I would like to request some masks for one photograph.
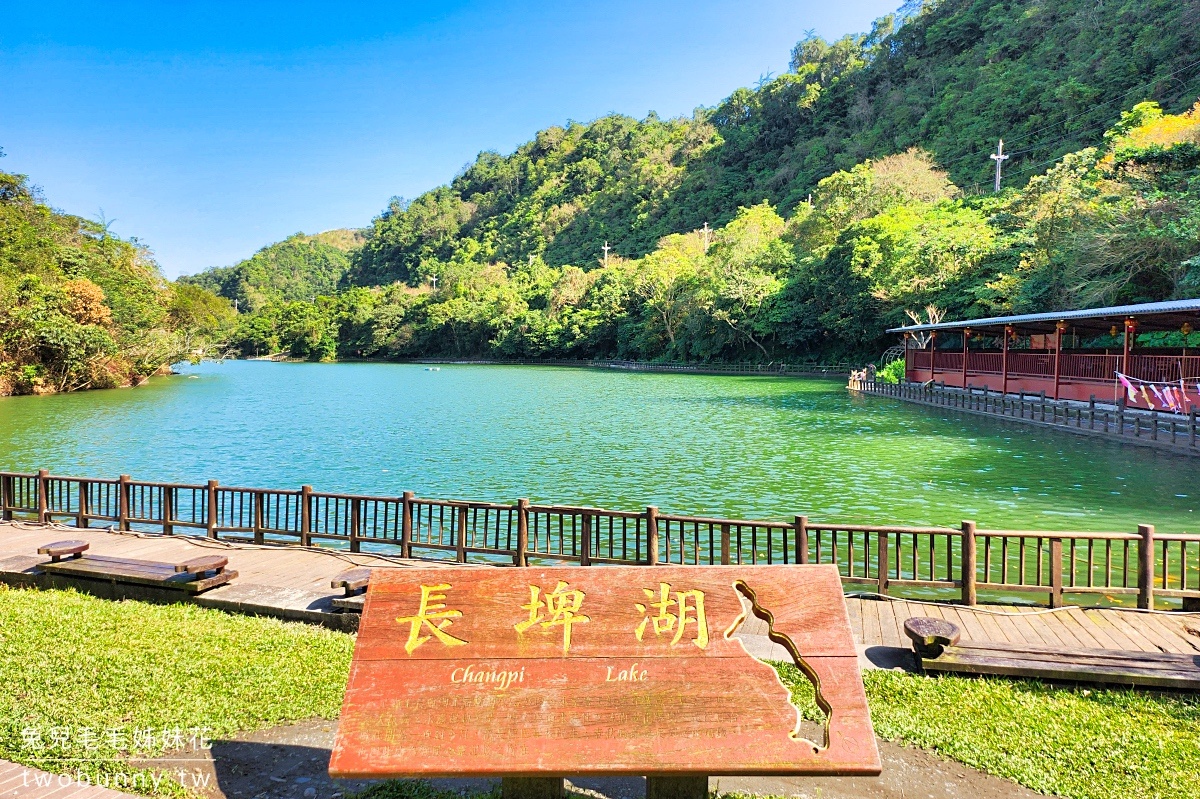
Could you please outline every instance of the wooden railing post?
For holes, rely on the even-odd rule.
[[[977,604],[977,558],[976,525],[974,521],[965,520],[961,524],[961,551],[962,563],[961,586],[961,602],[969,607]]]
[[[162,519],[162,529],[164,534],[169,535],[173,534],[173,525],[175,500],[174,489],[169,486],[160,486],[160,507]]]
[[[76,526],[80,528],[86,528],[89,526],[90,504],[90,482],[86,479],[80,479],[78,487],[78,511],[76,519]]]
[[[1138,607],[1142,609],[1154,609],[1154,602],[1155,558],[1154,551],[1155,526],[1151,525],[1138,525],[1139,543]]]
[[[264,525],[264,492],[256,490],[253,494],[253,539],[256,544],[264,544],[264,539],[263,531]]]
[[[118,529],[127,532],[130,528],[128,517],[129,517],[130,497],[130,475],[119,475],[118,484]]]
[[[889,581],[889,534],[886,532],[877,532],[877,593],[884,595],[888,594]]]
[[[218,481],[214,480],[207,480],[207,509],[206,532],[208,538],[216,539],[218,536],[217,530],[218,518]]]
[[[809,561],[808,544],[808,521],[807,516],[801,515],[797,515],[794,520],[796,548],[796,556],[792,562],[806,565]]]
[[[44,524],[48,523],[50,519],[48,509],[49,499],[48,495],[49,491],[49,474],[47,469],[40,469],[37,476],[36,487],[37,497],[36,497],[38,520],[39,523]]]
[[[350,552],[356,553],[360,551],[360,542],[359,538],[360,534],[359,526],[360,522],[360,516],[361,500],[356,497],[352,497],[346,506],[347,510],[350,514],[349,523]]]
[[[529,500],[525,498],[519,498],[517,504],[517,551],[514,557],[514,565],[524,567],[528,565],[528,524]]]
[[[415,495],[413,491],[404,491],[402,495],[401,516],[402,525],[401,530],[401,556],[405,558],[411,558],[413,522],[413,502]]]
[[[467,563],[467,551],[468,505],[461,505],[458,509],[457,517],[456,544],[456,560],[460,563]]]
[[[1050,590],[1049,603],[1051,608],[1059,608],[1063,606],[1063,566],[1062,539],[1058,537],[1050,538],[1050,561],[1049,565],[1050,575]]]
[[[12,520],[13,516],[11,509],[14,503],[14,491],[13,482],[14,478],[8,475],[0,477],[0,519],[7,521]]]
[[[723,523],[720,527],[720,549],[721,565],[731,565],[731,542],[730,525]]]
[[[300,531],[299,529],[301,546],[311,546],[312,521],[311,516],[311,503],[312,487],[309,485],[302,485],[299,498],[300,506],[299,511]]]
[[[580,566],[591,566],[591,557],[592,519],[591,514],[584,512],[581,517]]]
[[[658,509],[654,506],[648,506],[646,511],[647,531],[647,564],[653,566],[658,565],[659,561],[659,541],[658,518]]]
[[[1193,406],[1189,413],[1189,443],[1191,447],[1195,448],[1197,443],[1197,409]]]

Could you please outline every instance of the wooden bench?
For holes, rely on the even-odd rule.
[[[197,594],[227,583],[237,576],[237,572],[226,569],[228,558],[221,555],[205,555],[178,562],[151,561],[84,554],[89,547],[88,542],[73,540],[54,542],[38,548],[38,553],[50,555],[51,560],[37,567],[42,571],[52,575],[117,584],[148,586]]]
[[[371,573],[371,569],[367,567],[354,567],[339,574],[331,582],[331,588],[343,588],[344,596],[333,599],[331,604],[336,609],[344,612],[361,613],[365,602],[365,594]]]
[[[980,675],[994,675],[1046,680],[1113,684],[1179,690],[1200,690],[1200,656],[1101,649],[1067,649],[1008,643],[962,641],[960,629],[951,622],[936,618],[916,617],[905,620],[904,631],[911,641],[918,664],[925,672],[950,672]]]

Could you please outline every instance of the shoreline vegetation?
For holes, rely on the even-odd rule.
[[[23,175],[0,173],[0,395],[56,392],[130,384],[178,360],[280,352],[313,361],[359,358],[613,359],[697,362],[874,361],[893,340],[883,331],[914,318],[968,318],[1200,296],[1200,72],[1190,55],[1200,51],[1200,19],[1186,3],[1146,0],[1097,16],[1091,0],[944,1],[914,4],[876,21],[870,31],[829,42],[810,34],[795,45],[788,70],[681,118],[612,116],[545,128],[508,155],[486,150],[449,183],[409,200],[396,197],[367,228],[292,236],[239,263],[167,282],[144,243],[112,236],[106,220],[92,221],[53,209]],[[1008,146],[1002,191],[989,193],[996,140]],[[1180,346],[1182,337],[1172,332],[1138,346]]]
[[[110,234],[106,224],[54,210],[25,176],[0,171],[0,395],[42,394],[137,385],[150,376],[168,374],[173,363],[205,357],[236,318],[229,302],[200,287],[166,281],[150,251],[136,239],[124,240]]]

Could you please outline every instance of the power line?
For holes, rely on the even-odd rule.
[[[1111,99],[1107,105],[1117,101],[1122,101],[1130,95],[1151,85],[1173,77],[1192,68],[1200,65],[1200,59],[1165,75],[1156,77],[1142,83]],[[1090,108],[1025,134],[1022,138],[1017,138],[1017,142],[1025,141],[1043,132],[1064,124],[1073,119],[1096,112],[1096,108]],[[1035,145],[1034,147],[1019,151],[1015,151],[1011,154],[1016,155],[1035,149],[1040,145]]]

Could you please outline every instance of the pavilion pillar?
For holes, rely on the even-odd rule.
[[[931,349],[930,358],[931,382],[936,382],[936,362],[937,340],[937,331],[931,331],[930,338],[930,343]]]
[[[1002,394],[1007,394],[1008,368],[1008,358],[1009,342],[1012,331],[1011,326],[1005,326],[1002,337]]]
[[[910,334],[906,332],[903,335],[903,340],[905,364],[905,378],[906,382],[911,382],[912,358],[909,345],[910,343]]]
[[[1054,373],[1053,398],[1058,401],[1060,390],[1061,361],[1062,333],[1066,323],[1059,321],[1056,326]]]
[[[964,389],[967,387],[967,363],[969,344],[970,328],[965,328],[963,332],[962,367],[962,385]]]
[[[1129,377],[1129,361],[1131,349],[1131,336],[1134,324],[1134,320],[1130,318],[1125,319],[1124,332],[1123,352],[1121,366],[1121,373]]]

